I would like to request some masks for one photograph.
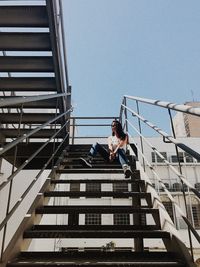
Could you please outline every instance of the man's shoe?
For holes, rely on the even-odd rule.
[[[92,168],[92,157],[88,157],[86,158],[80,157],[81,162],[85,165],[84,166]]]
[[[125,164],[123,165],[123,169],[125,177],[126,178],[130,178],[132,174],[132,172],[130,168],[127,164]]]

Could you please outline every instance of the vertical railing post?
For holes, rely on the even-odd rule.
[[[126,105],[127,107],[127,100],[125,96],[124,99],[124,103],[125,107],[124,111],[125,121],[125,129],[127,133],[128,131],[128,123],[127,118],[128,120]]]
[[[143,142],[141,135],[140,136],[141,150],[143,155],[144,155],[144,151]],[[142,131],[140,119],[138,117],[138,125],[140,134],[142,134]],[[137,111],[138,115],[140,114],[139,105],[138,101],[136,100]],[[143,167],[144,173],[146,169],[145,168],[145,162],[143,157]]]
[[[52,152],[54,155],[55,151],[55,148],[56,136],[53,140],[53,145]],[[58,115],[58,106],[59,102],[58,104],[58,99],[57,97],[56,106],[56,110],[55,117],[59,116]],[[51,162],[52,169],[53,169],[55,161],[55,159],[53,156],[52,163]],[[57,119],[56,121],[55,119],[54,126],[54,132],[56,132]]]
[[[120,107],[120,109],[119,120],[122,125],[123,122],[123,113],[124,109],[123,104],[124,106],[124,101],[125,97],[123,97],[122,103]]]
[[[187,205],[186,196],[182,180],[181,179],[182,189],[182,190],[184,202],[186,212],[186,216],[188,220],[189,218],[189,214]],[[188,234],[190,246],[191,254],[193,261],[194,262],[193,246],[192,241],[191,232],[188,226]],[[176,140],[176,135],[173,122],[172,117],[171,111],[168,107],[169,118],[170,116],[170,122],[173,136]],[[180,163],[180,160],[179,153],[177,145],[175,145],[176,154],[178,161],[178,166],[180,174],[182,175],[182,167]]]
[[[76,121],[74,117],[72,120],[72,144],[74,144],[75,132],[75,125]]]
[[[67,109],[68,111],[71,107],[71,86],[68,86],[67,91],[68,95],[67,96],[67,102],[66,107],[67,105]],[[70,111],[67,115],[67,118],[65,119],[69,119],[69,121],[67,125],[67,133],[70,133],[70,121],[71,113]],[[69,139],[68,142],[69,144]]]

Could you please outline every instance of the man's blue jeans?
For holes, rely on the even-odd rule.
[[[95,157],[97,154],[98,153],[103,157],[105,161],[109,162],[109,153],[103,146],[98,143],[94,143],[96,144],[93,144],[90,150],[89,154],[90,156]],[[128,160],[126,156],[125,150],[119,148],[117,151],[116,156],[116,160],[118,160],[123,167],[124,164],[128,164]]]

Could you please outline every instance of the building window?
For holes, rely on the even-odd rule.
[[[174,183],[172,187],[173,187],[173,191],[177,192],[178,191],[182,191],[182,185],[181,184],[177,182],[178,183]]]
[[[162,202],[165,208],[173,222],[174,222],[174,218],[173,209],[172,203],[169,201],[164,201]]]
[[[199,192],[200,190],[200,183],[195,183],[195,187]]]
[[[198,228],[199,230],[200,226],[200,205],[196,204],[198,205],[192,205],[192,211],[194,223],[195,228]]]
[[[156,152],[152,152],[151,154],[152,160],[153,163],[157,163],[155,162],[160,163],[164,162],[164,158],[163,160],[158,154],[157,156]],[[158,152],[164,157],[167,161],[167,153],[165,152]]]
[[[192,162],[194,162],[194,160],[192,156],[190,154],[186,153],[185,154],[185,160],[187,163]]]
[[[116,192],[128,192],[128,184],[126,183],[113,183],[113,191]]]
[[[187,203],[191,203],[189,206],[189,204],[187,205],[188,209],[189,219],[192,224],[194,223],[194,227],[198,229],[200,229],[200,206],[199,202],[195,197],[191,197],[191,200],[187,199]]]
[[[171,162],[176,163],[178,162],[178,158],[177,155],[172,155],[171,158]],[[184,153],[182,152],[180,152],[178,153],[180,162],[184,162]]]
[[[97,214],[87,213],[85,215],[85,225],[101,225],[101,214]]]
[[[123,213],[125,214],[113,214],[113,219],[114,225],[130,225],[130,214]]]

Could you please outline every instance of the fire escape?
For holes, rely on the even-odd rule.
[[[176,235],[176,230],[172,227],[165,228],[160,209],[155,207],[156,197],[152,195],[153,188],[149,182],[142,179],[137,164],[137,148],[132,144],[128,155],[133,173],[131,179],[125,180],[121,166],[116,163],[105,164],[97,155],[92,169],[81,166],[79,158],[87,154],[89,148],[89,144],[70,144],[71,89],[68,83],[65,49],[62,24],[62,5],[61,1],[46,0],[48,1],[27,1],[27,5],[7,4],[0,6],[0,49],[2,53],[0,57],[0,66],[1,112],[0,116],[1,126],[1,157],[12,166],[11,173],[0,185],[0,192],[6,191],[8,196],[4,216],[0,223],[1,255],[1,265],[10,267],[19,266],[100,266],[195,266],[187,248]],[[133,244],[121,247],[114,246],[110,241],[106,247],[94,245],[90,247],[62,248],[59,251],[48,249],[50,239],[76,239],[80,240],[115,239],[132,240]],[[44,170],[49,170],[49,174],[26,213],[10,238],[8,238],[10,220],[26,197]],[[129,225],[97,224],[79,224],[80,215],[97,214],[125,214],[129,214],[134,222]],[[39,172],[16,203],[12,203],[11,199],[15,178],[23,170],[39,170]],[[104,190],[94,191],[66,190],[65,184],[83,184],[86,188],[88,184],[103,185],[116,185],[125,184],[129,186],[129,190],[110,191]],[[92,205],[92,198],[101,200],[108,198],[130,200],[129,204]],[[156,240],[162,240],[165,250],[151,251],[145,246],[145,240]],[[46,251],[28,250],[33,239],[46,240]],[[56,215],[68,215],[67,223],[63,224],[52,223],[49,216]],[[58,204],[52,199],[81,199],[84,204]],[[83,198],[91,198],[91,205],[85,205]],[[45,223],[39,224],[46,215]],[[152,217],[149,224],[147,217]]]

